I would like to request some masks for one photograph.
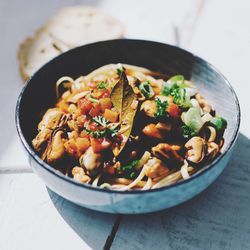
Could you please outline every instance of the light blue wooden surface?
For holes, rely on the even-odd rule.
[[[0,5],[0,21],[2,33],[0,47],[1,90],[0,95],[0,125],[2,142],[0,148],[0,249],[102,249],[105,245],[115,249],[250,249],[250,131],[249,98],[250,88],[248,82],[250,47],[249,15],[250,2],[246,0],[234,1],[220,0],[157,1],[107,0],[81,1],[43,1],[37,2],[29,0],[19,1],[15,0],[5,1],[1,0]],[[94,212],[77,206],[48,191],[41,181],[30,170],[24,156],[15,131],[14,120],[15,101],[23,84],[19,75],[16,55],[19,43],[45,22],[61,6],[81,3],[98,6],[117,17],[125,24],[127,37],[142,38],[177,44],[196,53],[213,63],[229,78],[239,97],[242,110],[242,121],[241,132],[230,164],[216,182],[199,196],[177,207],[163,212],[147,215],[121,217]]]

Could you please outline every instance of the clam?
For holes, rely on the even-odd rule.
[[[159,143],[158,145],[152,148],[152,151],[155,156],[161,159],[163,159],[181,164],[183,162],[183,158],[178,152],[181,148],[180,146],[176,145],[170,145],[167,143]]]
[[[185,145],[186,149],[187,147],[186,159],[191,162],[195,163],[199,163],[204,159],[205,153],[205,141],[203,138],[196,136],[194,137],[192,137]]]
[[[155,157],[149,159],[145,165],[146,167],[146,176],[153,179],[161,179],[168,175],[170,171],[169,169],[162,161]]]
[[[95,153],[93,151],[92,147],[89,147],[84,154],[80,157],[79,161],[81,166],[89,171],[91,171],[97,168],[101,165],[101,154]]]
[[[143,102],[141,106],[141,110],[144,111],[145,114],[150,117],[154,117],[157,111],[157,106],[155,101],[151,100],[147,100]]]
[[[216,129],[214,127],[210,126],[207,127],[207,128],[209,131],[209,135],[208,142],[214,142],[216,139]]]
[[[88,183],[92,180],[91,179],[85,172],[83,168],[76,166],[72,169],[72,174],[74,179],[79,182],[84,183]]]
[[[64,123],[65,118],[65,114],[63,112],[56,108],[52,108],[54,109],[49,109],[44,115],[41,122],[39,123],[38,128],[39,133],[37,135],[32,141],[32,143],[35,149],[40,152],[43,147],[44,143],[48,141],[49,140],[54,129],[58,127],[63,123]]]
[[[42,157],[40,157],[44,160],[47,160],[48,163],[53,163],[60,159],[63,155],[65,153],[65,149],[64,144],[66,141],[66,132],[60,128],[56,129],[55,129],[51,135],[51,137],[50,141],[49,141],[46,149],[42,155]]]
[[[208,142],[207,147],[208,145],[207,152],[207,157],[211,158],[209,159],[214,159],[217,154],[218,154],[220,149],[218,145],[214,142]]]

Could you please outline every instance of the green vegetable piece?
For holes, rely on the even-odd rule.
[[[186,86],[184,77],[181,75],[177,75],[172,77],[164,84],[161,94],[165,96],[170,96],[170,95],[174,97],[174,103],[184,108],[187,108],[191,106],[189,98],[186,93],[186,89],[184,88],[188,86]]]
[[[126,178],[134,179],[136,176],[135,168],[139,161],[140,160],[133,160],[132,162],[126,165],[120,167],[120,168],[118,169],[122,171],[122,175]]]
[[[136,175],[136,173],[135,172],[131,172],[130,176],[128,176],[132,179],[135,179]]]
[[[186,125],[191,129],[197,133],[198,133],[204,124],[202,120],[200,110],[198,108],[192,107],[187,112],[183,112],[181,116],[182,120],[185,124]]]
[[[155,100],[157,107],[157,111],[154,116],[157,118],[162,117],[167,115],[166,108],[167,110],[168,102],[166,101],[162,101],[158,98],[155,99]]]
[[[163,88],[161,92],[161,95],[165,96],[169,96],[171,92],[171,88],[169,84],[168,83],[164,83],[163,86]]]
[[[186,125],[183,125],[182,128],[182,134],[185,139],[189,139],[194,136],[197,135],[197,132],[191,128]]]
[[[123,71],[118,82],[113,89],[110,97],[114,107],[119,111],[120,115],[120,130],[125,132],[122,133],[123,137],[123,139],[122,144],[116,147],[114,147],[113,152],[115,156],[118,156],[125,146],[131,133],[135,116],[137,109],[132,109],[131,107],[133,102],[137,99],[136,95],[133,91],[132,87],[130,86],[126,76],[125,72]]]
[[[106,89],[106,83],[104,82],[102,82],[98,84],[97,88],[100,89]]]
[[[154,92],[152,87],[151,86],[149,81],[145,81],[147,82],[142,82],[139,86],[139,88],[143,95],[148,99],[154,96]]]
[[[176,76],[172,76],[169,80],[168,78],[168,83],[173,84],[175,84],[181,87],[184,87],[184,83],[185,79],[183,75],[174,75]]]
[[[227,125],[227,122],[224,118],[216,116],[217,117],[212,118],[210,122],[213,124],[218,131],[222,131],[226,129]]]

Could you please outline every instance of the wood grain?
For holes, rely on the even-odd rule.
[[[10,174],[6,175],[0,175],[0,250],[24,249],[26,250],[62,249],[75,249],[103,249],[107,238],[111,232],[116,216],[108,214],[100,213],[82,208],[67,201],[47,189],[40,179],[33,174]]]

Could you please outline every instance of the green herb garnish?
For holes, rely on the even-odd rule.
[[[93,117],[92,120],[99,125],[103,127],[104,128],[93,131],[88,128],[88,123],[85,124],[84,129],[95,138],[103,138],[103,137],[111,139],[117,136],[119,130],[118,127],[119,124],[112,124],[105,118],[101,116],[95,116],[97,117]]]
[[[87,129],[89,128],[84,128],[85,130],[95,138],[97,139],[100,138],[106,137],[106,131],[104,130],[98,130],[94,131]]]
[[[106,89],[106,83],[102,81],[102,82],[99,83],[97,87],[99,89]]]
[[[135,179],[136,175],[136,173],[134,172],[130,172],[132,173],[128,176],[132,179]]]
[[[139,88],[143,95],[148,99],[154,96],[154,92],[152,87],[151,86],[149,81],[145,81],[147,82],[142,82],[139,86]]]
[[[116,71],[119,77],[121,75],[122,71],[120,68],[117,68]]]
[[[165,116],[166,114],[166,109],[168,105],[168,102],[166,101],[162,101],[158,98],[155,99],[155,100],[157,107],[157,111],[154,116],[156,117],[156,118]]]
[[[122,171],[122,176],[124,176],[126,178],[134,179],[136,176],[135,168],[139,161],[140,160],[133,160],[132,162],[126,165],[122,166],[119,167],[118,170]]]
[[[85,130],[95,138],[97,139],[100,138],[105,138],[103,137],[111,139],[117,136],[118,132],[118,130],[116,129],[105,128],[104,130],[97,130],[93,131],[88,129],[89,128],[84,128]]]
[[[186,88],[185,90],[186,85],[184,81],[185,80],[183,76],[181,75],[177,75],[170,78],[167,83],[164,84],[161,94],[165,96],[173,96],[174,98],[173,102],[179,106],[186,108],[191,106],[190,105],[188,102],[187,96],[186,93]]]
[[[122,72],[126,71],[125,70],[125,69],[121,64],[117,64],[120,66],[116,68],[116,72],[118,76],[121,76]]]
[[[173,100],[175,104],[177,104],[179,106],[187,107],[190,105],[186,105],[186,89],[184,88],[175,88],[172,92],[171,94],[174,98],[174,100]]]
[[[186,125],[183,125],[182,128],[182,134],[185,139],[188,139],[198,134],[197,133],[193,128],[192,128]]]
[[[110,120],[109,122],[105,117],[101,116],[96,116],[91,119],[99,125],[103,127],[107,127],[108,124],[110,124]]]

